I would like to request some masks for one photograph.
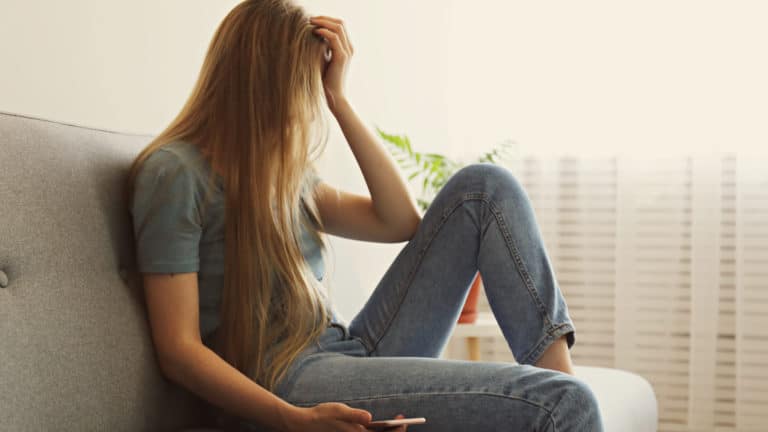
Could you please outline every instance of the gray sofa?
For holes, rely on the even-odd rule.
[[[130,222],[123,194],[124,180],[131,161],[150,138],[74,126],[0,112],[0,318],[0,431],[191,431],[211,425],[201,400],[165,379],[157,366],[136,272]],[[592,386],[600,402],[608,432],[655,432],[658,413],[654,393],[647,381],[635,374],[614,369],[579,367],[576,373]]]
[[[148,141],[148,137],[118,134],[0,113],[0,203],[0,403],[0,431],[176,431],[205,424],[199,400],[162,377],[158,369],[135,275],[130,222],[122,193],[127,169],[134,156]]]

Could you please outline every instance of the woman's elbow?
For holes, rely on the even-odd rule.
[[[186,359],[190,357],[193,354],[189,352],[190,346],[184,346],[178,345],[171,348],[160,350],[156,349],[158,365],[161,372],[165,378],[178,383],[182,383],[184,375],[184,364]]]
[[[159,355],[158,353],[157,360],[158,365],[160,371],[165,378],[174,382],[178,382],[179,378],[179,362],[175,358],[168,355]]]
[[[410,223],[403,225],[406,227],[398,234],[396,241],[398,242],[409,241],[414,236],[418,229],[421,223],[422,219],[421,215],[417,213],[411,218]]]

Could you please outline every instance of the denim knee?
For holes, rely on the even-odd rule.
[[[516,197],[525,196],[524,188],[514,174],[507,168],[496,164],[485,162],[480,162],[467,165],[456,171],[449,181],[451,183],[456,183],[452,186],[464,188],[464,192],[483,192],[493,195],[497,193],[502,193]]]
[[[555,406],[553,413],[556,424],[556,430],[571,430],[599,432],[603,430],[602,418],[597,399],[593,391],[589,385],[581,379],[568,375],[563,376],[565,380],[561,385],[560,397]]]

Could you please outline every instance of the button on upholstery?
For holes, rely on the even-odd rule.
[[[0,270],[0,288],[4,288],[7,287],[8,283],[8,277],[6,273],[4,271]]]

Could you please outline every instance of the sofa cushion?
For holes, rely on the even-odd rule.
[[[608,368],[576,365],[573,370],[576,376],[589,384],[595,395],[599,404],[606,432],[656,432],[658,423],[658,403],[653,388],[646,379],[634,373],[625,370]]]
[[[0,268],[7,277],[7,286],[0,288],[0,417],[4,430],[65,430],[158,431],[200,426],[200,400],[163,378],[157,366],[135,268],[130,222],[124,198],[124,184],[130,163],[151,137],[121,134],[0,113],[0,204]]]

